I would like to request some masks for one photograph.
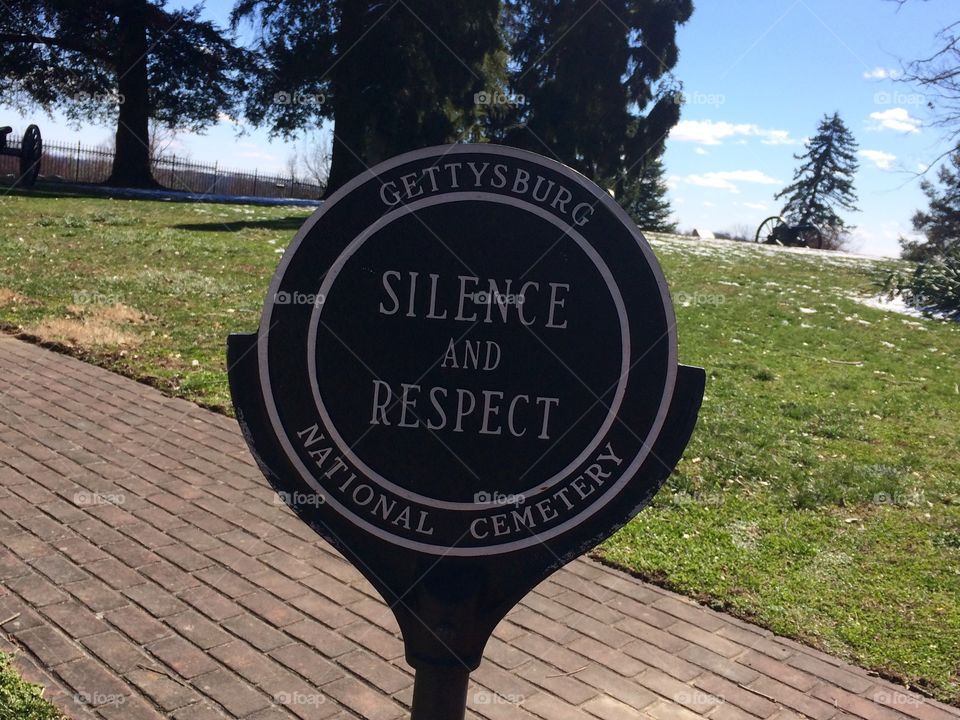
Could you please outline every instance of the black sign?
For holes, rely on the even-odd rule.
[[[703,388],[703,371],[678,366],[675,321],[666,283],[646,240],[608,193],[567,167],[531,153],[490,145],[460,145],[425,149],[394,158],[353,179],[306,222],[286,252],[271,285],[257,335],[230,338],[231,384],[241,424],[262,468],[293,509],[358,565],[391,603],[401,620],[408,613],[427,626],[474,612],[473,625],[490,627],[540,578],[610,534],[646,504],[675,465],[692,429]],[[456,649],[459,640],[425,641],[423,653],[403,628],[412,664],[475,666],[489,631],[461,631],[484,636]],[[410,583],[431,584],[399,568],[427,560],[434,583],[420,608],[410,607]],[[477,570],[510,556],[510,566],[528,571],[506,583]],[[456,602],[442,598],[468,567],[468,579]],[[482,596],[497,600],[487,608],[466,610]]]

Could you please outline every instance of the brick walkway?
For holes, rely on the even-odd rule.
[[[29,679],[46,684],[48,696],[74,718],[203,720],[228,717],[252,720],[346,718],[385,720],[407,717],[413,683],[392,616],[366,582],[275,499],[247,454],[234,421],[80,362],[0,335],[0,650],[17,653],[17,664]],[[492,720],[739,719],[841,718],[942,720],[960,718],[960,711],[918,697],[837,660],[587,561],[576,561],[544,583],[496,629],[470,691],[471,717]]]

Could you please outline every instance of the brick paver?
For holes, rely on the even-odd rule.
[[[250,458],[234,421],[82,362],[0,335],[0,650],[14,653],[20,672],[47,687],[47,696],[76,720],[242,718],[246,720],[397,719],[408,716],[413,681],[392,616],[370,585],[275,498]],[[840,661],[587,560],[577,560],[543,583],[499,625],[469,688],[469,717],[480,720],[697,720],[875,719],[958,720],[960,711],[923,698]]]

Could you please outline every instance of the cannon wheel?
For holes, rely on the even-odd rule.
[[[764,220],[758,228],[755,238],[755,242],[769,244],[780,244],[775,238],[775,230],[786,223],[781,216],[771,216]]]
[[[39,127],[34,124],[30,124],[25,131],[20,146],[20,175],[17,182],[27,187],[33,186],[39,174],[42,151],[42,139]]]
[[[805,247],[815,249],[822,249],[823,245],[823,235],[819,227],[811,224],[810,229],[805,229],[799,233],[799,238]]]

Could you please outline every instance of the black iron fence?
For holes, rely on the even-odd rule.
[[[318,199],[323,191],[323,186],[287,176],[264,174],[220,167],[219,163],[205,164],[174,155],[164,154],[152,160],[153,175],[158,182],[172,190],[206,194],[282,198]],[[40,173],[41,180],[80,183],[102,183],[109,177],[114,155],[112,150],[99,147],[44,141]],[[0,155],[0,177],[14,175],[18,172],[19,162],[17,158]],[[19,147],[20,138],[11,134],[8,138],[8,146],[15,148]]]

